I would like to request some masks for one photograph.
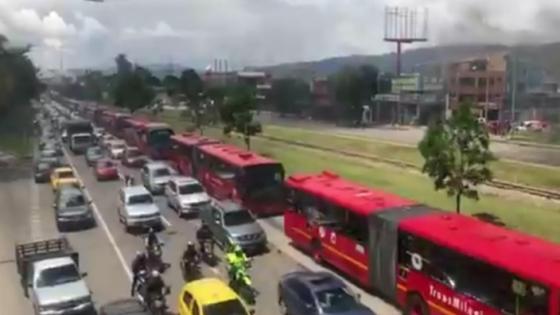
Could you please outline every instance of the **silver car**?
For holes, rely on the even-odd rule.
[[[222,201],[218,201],[214,200],[211,206],[201,211],[200,216],[202,222],[208,224],[213,233],[216,242],[222,246],[224,246],[230,242],[240,245],[244,251],[249,253],[262,252],[266,251],[267,247],[267,238],[263,229],[256,221],[250,212],[239,205],[230,200]]]
[[[119,195],[118,215],[121,223],[123,223],[127,232],[131,230],[131,228],[149,228],[147,227],[162,228],[161,212],[155,203],[153,198],[149,191],[144,186],[133,186],[131,187],[120,188]]]
[[[194,178],[182,176],[175,176],[166,184],[165,193],[169,206],[177,212],[179,216],[190,214],[196,214],[202,209],[210,206],[210,198],[200,183]]]
[[[141,176],[142,184],[151,192],[155,194],[162,194],[164,191],[166,185],[173,176],[177,175],[177,172],[170,166],[164,162],[151,162],[144,165],[141,170]]]

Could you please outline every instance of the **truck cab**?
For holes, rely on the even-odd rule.
[[[16,245],[16,261],[25,295],[31,300],[36,315],[62,315],[80,313],[93,314],[94,310],[91,293],[84,280],[86,274],[79,271],[78,253],[73,251],[66,238],[59,238]]]

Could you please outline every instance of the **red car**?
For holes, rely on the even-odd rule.
[[[111,160],[109,159],[102,159],[97,161],[94,168],[94,172],[96,177],[98,181],[105,180],[114,180],[119,178],[117,165]]]

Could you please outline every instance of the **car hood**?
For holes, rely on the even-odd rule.
[[[179,198],[180,203],[183,204],[192,204],[206,202],[210,201],[210,199],[207,193],[196,193],[198,194],[181,195]]]
[[[91,211],[90,210],[88,206],[84,205],[85,206],[81,206],[64,208],[64,210],[58,212],[59,216],[63,217],[70,216],[75,216],[84,215]]]
[[[122,153],[124,152],[124,148],[112,148],[109,150],[113,153]]]
[[[173,176],[172,175],[170,176],[162,176],[154,178],[153,181],[154,183],[159,185],[168,183],[169,181]]]
[[[236,237],[249,234],[255,234],[264,233],[263,229],[262,229],[258,223],[254,222],[254,223],[245,224],[233,226],[226,226],[226,229],[228,232],[232,237]]]
[[[139,204],[137,205],[127,205],[126,207],[127,213],[134,216],[141,215],[152,215],[159,214],[160,212],[158,207],[154,204]]]
[[[35,291],[38,301],[40,305],[47,305],[65,302],[83,298],[90,296],[90,292],[83,280],[72,282],[58,285],[50,287],[46,287],[36,288]]]
[[[111,167],[106,167],[98,168],[98,171],[101,172],[105,173],[110,172],[117,172],[117,167],[113,166]]]

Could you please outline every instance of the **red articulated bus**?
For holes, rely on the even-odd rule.
[[[195,150],[195,175],[203,184],[211,195],[218,199],[231,199],[241,204],[258,216],[264,216],[282,213],[284,209],[283,200],[283,187],[284,169],[281,163],[276,161],[236,147],[228,144],[215,143],[199,145]]]
[[[522,315],[558,315],[560,311],[560,247],[552,243],[466,216],[445,212],[406,200],[399,197],[348,182],[333,174],[324,173],[316,175],[293,175],[286,180],[288,207],[284,217],[284,230],[294,245],[310,252],[316,260],[325,261],[360,284],[402,307],[404,314],[426,314],[447,315],[456,314],[475,315],[517,314]]]
[[[178,134],[171,136],[171,150],[170,159],[181,174],[188,176],[195,176],[193,163],[194,159],[194,148],[204,144],[218,143],[220,141],[191,133],[184,133],[182,134]]]

